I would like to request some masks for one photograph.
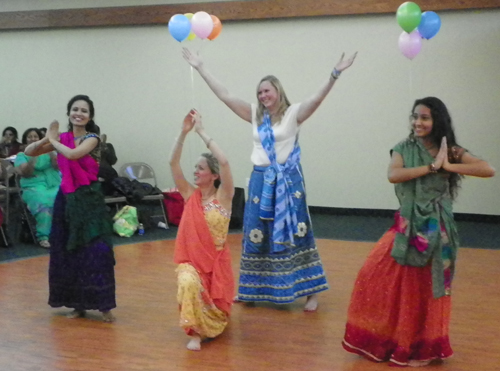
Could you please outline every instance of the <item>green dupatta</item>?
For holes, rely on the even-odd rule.
[[[391,255],[399,264],[417,267],[424,267],[430,263],[432,267],[433,295],[436,299],[449,293],[445,289],[445,269],[447,269],[450,281],[453,276],[458,245],[458,234],[452,211],[452,201],[449,191],[449,174],[445,172],[438,172],[429,174],[412,180],[396,184],[395,191],[400,204],[399,219],[396,224],[397,231]],[[419,167],[431,164],[435,160],[418,140],[410,137],[396,145],[392,150],[400,154],[403,158],[405,168]],[[443,241],[442,230],[446,232],[448,241],[447,246],[451,247],[447,251],[443,260]]]

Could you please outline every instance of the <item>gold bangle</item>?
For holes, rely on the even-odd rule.
[[[429,167],[429,172],[432,173],[437,173],[437,170],[434,163],[430,163],[432,164],[429,164],[428,169]]]
[[[213,139],[211,138],[207,141],[206,146],[208,150],[209,146]]]

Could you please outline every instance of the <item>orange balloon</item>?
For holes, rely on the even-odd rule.
[[[220,20],[216,16],[212,15],[211,16],[214,25],[213,29],[209,36],[207,37],[209,40],[213,40],[218,37],[221,32],[222,28],[222,25]]]

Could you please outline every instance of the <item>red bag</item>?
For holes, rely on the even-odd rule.
[[[165,208],[166,208],[168,223],[172,225],[178,226],[180,222],[184,208],[184,200],[179,192],[175,191],[173,192],[163,192],[164,200],[163,200]]]

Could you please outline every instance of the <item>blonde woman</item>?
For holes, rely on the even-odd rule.
[[[186,347],[190,350],[200,350],[202,339],[213,338],[221,334],[227,325],[234,294],[234,282],[229,247],[226,239],[229,225],[234,187],[230,167],[224,154],[216,143],[205,131],[202,125],[201,116],[192,109],[184,119],[181,132],[175,142],[170,161],[171,169],[176,186],[184,199],[185,205],[177,236],[174,256],[174,260],[178,265],[178,291],[177,298],[180,310],[180,325],[191,338]],[[193,184],[186,180],[180,165],[180,159],[185,138],[193,128],[211,152],[202,154],[196,164]]]
[[[318,305],[317,293],[329,288],[314,239],[306,199],[304,183],[300,161],[299,131],[302,125],[315,111],[330,91],[342,72],[353,64],[356,54],[344,61],[343,56],[317,92],[303,102],[294,104],[290,103],[279,80],[273,76],[265,76],[257,86],[257,104],[250,104],[231,94],[205,67],[200,57],[184,49],[183,56],[190,65],[195,68],[218,98],[222,101],[238,116],[252,125],[253,147],[251,158],[254,167],[250,180],[243,227],[243,251],[241,261],[239,289],[236,300],[248,302],[268,301],[280,304],[289,303],[300,297],[307,296],[304,311],[315,311]]]

